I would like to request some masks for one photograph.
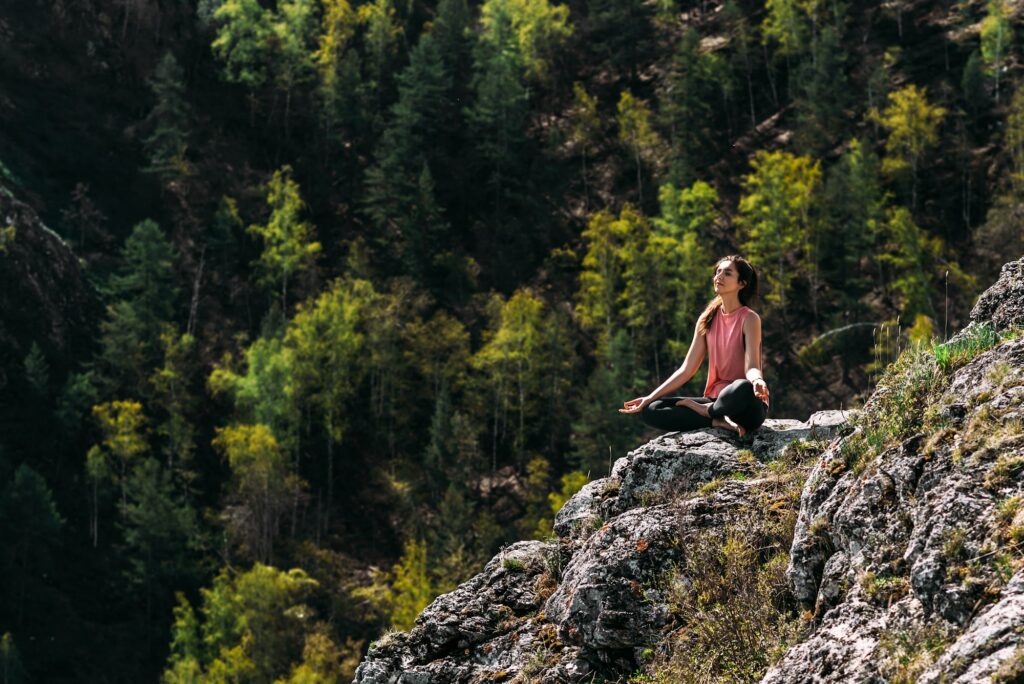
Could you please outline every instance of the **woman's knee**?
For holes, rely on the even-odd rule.
[[[722,392],[728,392],[742,396],[748,395],[753,396],[754,394],[752,382],[744,378],[732,381],[732,383]]]

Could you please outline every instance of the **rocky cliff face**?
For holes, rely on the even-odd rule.
[[[0,311],[4,312],[0,322],[0,398],[13,380],[22,373],[22,364],[32,344],[37,343],[51,364],[54,377],[61,377],[66,370],[59,365],[81,359],[87,350],[91,335],[102,310],[92,287],[87,282],[72,251],[61,238],[43,224],[34,210],[0,185],[0,250]]]
[[[699,637],[699,625],[685,623],[699,613],[679,606],[704,604],[705,585],[694,560],[709,533],[745,525],[776,530],[750,551],[757,574],[788,557],[784,575],[787,597],[778,601],[782,621],[763,665],[729,679],[749,679],[753,671],[766,682],[933,681],[1021,681],[1024,676],[1024,370],[1024,336],[1013,337],[1024,322],[1024,259],[1005,266],[999,281],[978,301],[970,325],[942,348],[909,350],[887,373],[862,413],[819,412],[806,421],[769,421],[752,440],[741,442],[718,430],[662,435],[617,461],[610,476],[587,484],[555,517],[556,540],[521,542],[502,551],[472,580],[432,602],[410,632],[389,634],[372,646],[355,679],[362,684],[437,684],[503,681],[538,682],[614,681],[663,682],[688,680],[696,670],[678,667],[680,652]],[[707,652],[690,659],[708,661],[703,680],[714,679],[724,655]],[[771,550],[782,538],[787,548]]]

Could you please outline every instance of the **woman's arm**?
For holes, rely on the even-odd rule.
[[[753,384],[755,395],[763,401],[768,402],[769,391],[761,370],[762,360],[761,339],[761,320],[756,313],[751,312],[744,321],[743,330],[745,342],[745,377]]]
[[[668,394],[682,386],[694,376],[703,361],[706,354],[706,340],[704,336],[699,334],[695,325],[694,336],[684,361],[682,365],[666,380],[647,396],[631,400],[624,403],[624,408],[619,412],[628,413],[635,413],[640,411],[652,402],[661,397]]]

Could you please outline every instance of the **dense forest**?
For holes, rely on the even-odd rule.
[[[857,406],[902,346],[946,338],[1003,261],[1024,254],[1024,108],[1016,2],[757,0],[203,0],[41,0],[0,6],[0,267],[6,281],[39,279],[22,257],[35,228],[15,217],[36,213],[74,259],[45,297],[84,302],[63,343],[27,323],[40,303],[4,299],[0,397],[0,678],[14,682],[348,682],[369,642],[388,629],[407,629],[427,602],[474,574],[503,544],[550,535],[553,511],[643,438],[640,422],[615,412],[621,402],[648,391],[681,363],[710,292],[715,259],[740,252],[760,268],[766,368],[775,417],[805,418],[812,409]]]

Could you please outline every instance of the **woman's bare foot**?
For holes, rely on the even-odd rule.
[[[686,398],[677,401],[676,405],[689,408],[704,417],[709,417],[708,404],[697,402],[692,399]]]
[[[713,427],[721,428],[735,432],[742,438],[746,436],[747,432],[745,428],[744,428],[727,417],[714,419],[712,423]]]

